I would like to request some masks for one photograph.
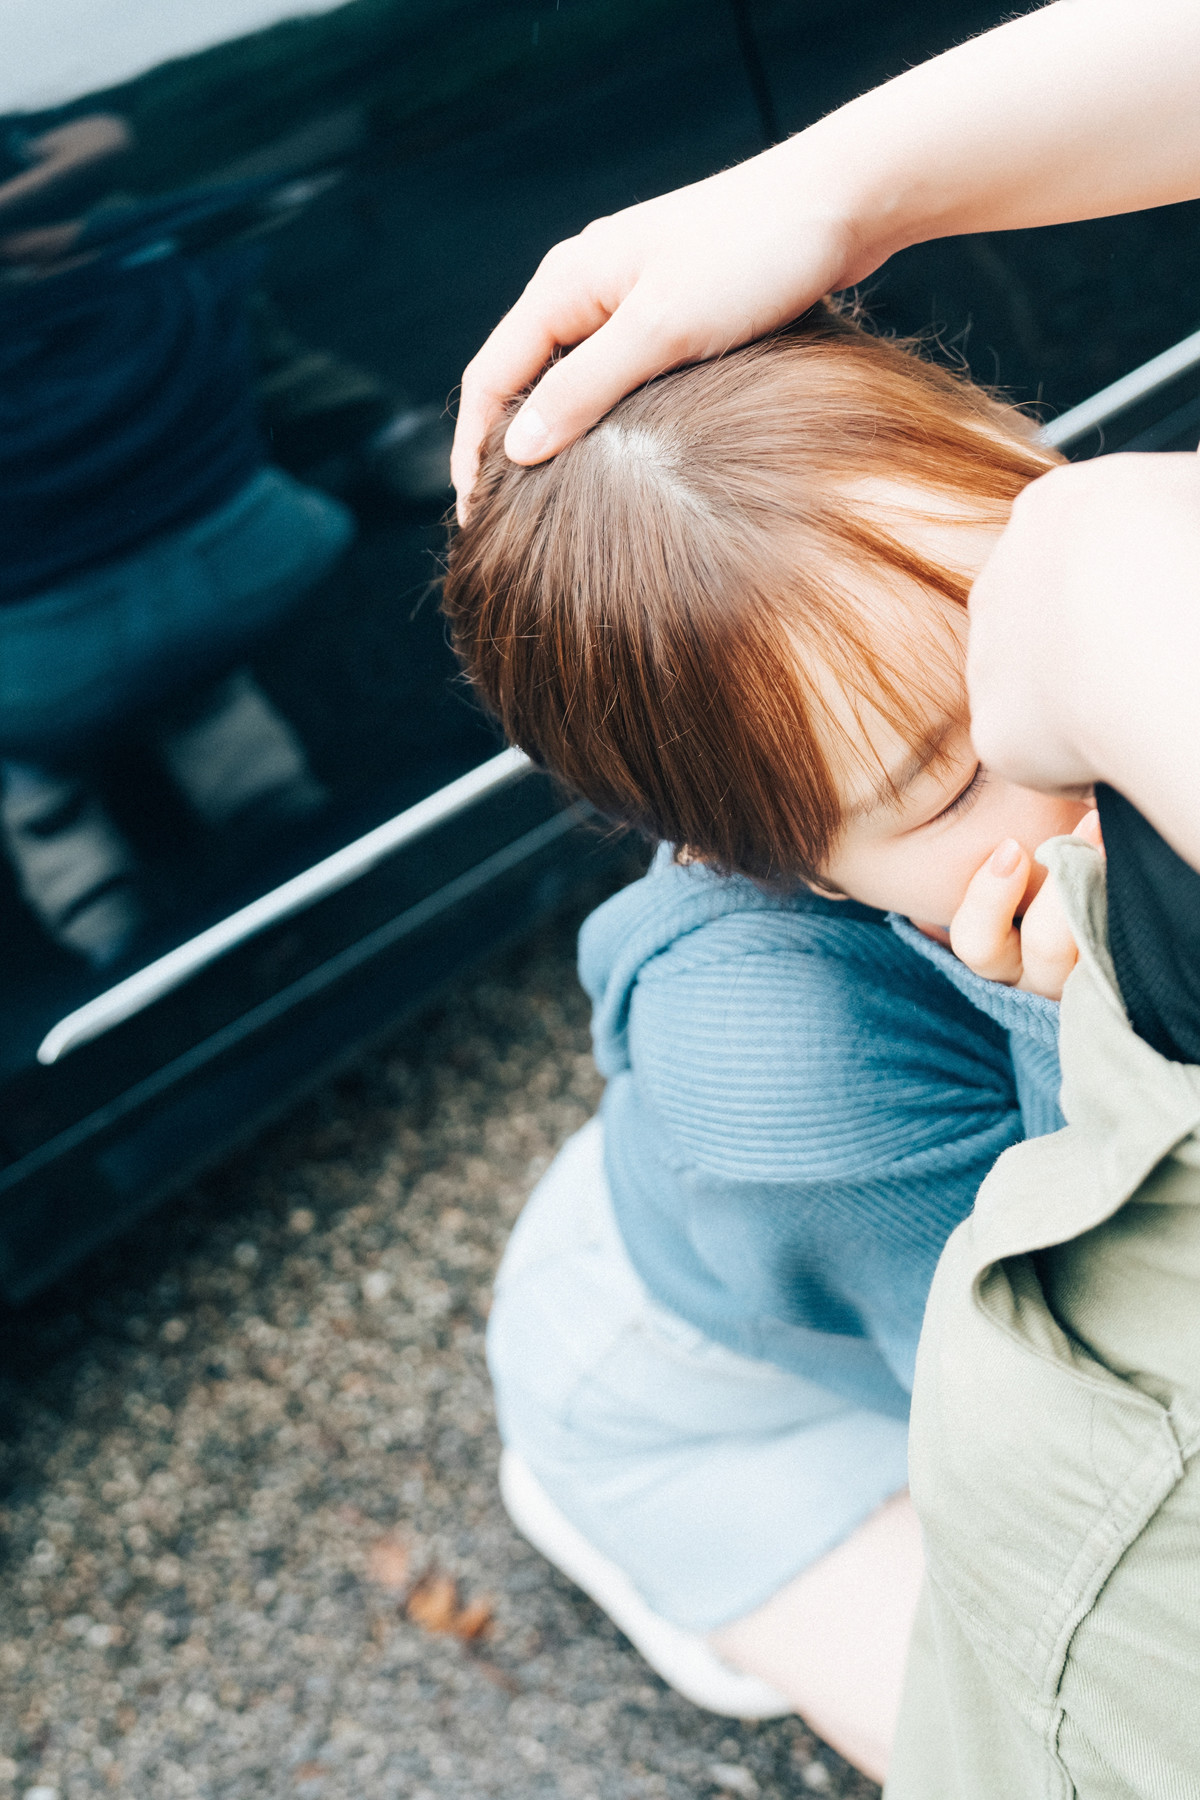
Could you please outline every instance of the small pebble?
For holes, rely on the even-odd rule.
[[[256,1268],[260,1260],[260,1253],[257,1246],[253,1242],[245,1241],[236,1245],[232,1254],[232,1260],[239,1269],[249,1272]]]
[[[363,1277],[361,1285],[364,1297],[368,1302],[377,1303],[387,1298],[393,1288],[393,1276],[385,1270],[377,1269],[371,1271]]]
[[[188,1330],[187,1322],[181,1318],[176,1317],[167,1320],[160,1329],[160,1336],[163,1342],[169,1345],[179,1344],[186,1338]]]
[[[308,1235],[314,1228],[316,1223],[316,1216],[309,1208],[300,1207],[293,1210],[289,1215],[288,1226],[293,1235],[300,1236]]]
[[[759,1785],[751,1771],[742,1766],[725,1763],[713,1763],[709,1769],[710,1778],[718,1787],[731,1794],[743,1797],[743,1800],[751,1800],[759,1793]]]
[[[383,1538],[369,1548],[367,1560],[367,1571],[370,1579],[385,1591],[398,1594],[408,1586],[410,1567],[410,1556],[407,1546],[393,1538]]]
[[[800,1772],[804,1785],[812,1791],[821,1792],[827,1791],[832,1786],[832,1778],[826,1765],[818,1760],[813,1760],[804,1766]]]

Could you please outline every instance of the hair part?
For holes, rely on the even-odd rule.
[[[503,454],[504,420],[488,437],[469,520],[452,542],[443,597],[454,643],[470,679],[509,737],[605,815],[722,869],[766,881],[816,880],[846,818],[828,747],[848,735],[826,697],[831,677],[853,712],[873,708],[915,749],[925,749],[930,685],[945,688],[947,610],[966,602],[970,578],[908,542],[887,511],[856,494],[864,482],[897,483],[968,522],[1001,523],[1020,489],[1059,459],[1033,442],[1034,423],[978,386],[820,305],[789,329],[715,360],[662,375],[625,398],[590,432],[543,465],[516,467]],[[913,604],[913,633],[887,643],[869,597],[890,586]]]

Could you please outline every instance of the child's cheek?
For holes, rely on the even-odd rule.
[[[890,902],[891,909],[900,912],[919,924],[948,929],[971,880],[994,846],[988,845],[980,852],[973,841],[952,846],[948,843],[913,845],[914,852],[896,885],[899,890]]]
[[[991,780],[981,802],[963,826],[973,839],[974,872],[997,845],[1007,838],[1016,838],[1032,857],[1039,846],[1052,837],[1070,834],[1090,808],[1088,803],[1046,795],[1012,784]]]

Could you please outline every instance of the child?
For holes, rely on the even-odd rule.
[[[1055,998],[1073,956],[1031,851],[1079,823],[1087,808],[993,781],[973,756],[963,698],[967,592],[1018,491],[1052,463],[1026,419],[974,387],[821,307],[786,334],[650,383],[549,464],[508,465],[495,435],[449,564],[445,604],[467,671],[512,738],[609,816],[662,843],[650,874],[602,906],[583,927],[579,960],[607,1091],[601,1115],[566,1145],[519,1222],[499,1276],[488,1342],[502,1434],[504,1498],[524,1533],[607,1609],[664,1677],[702,1704],[743,1716],[796,1708],[869,1775],[884,1773],[921,1558],[904,1490],[907,1395],[927,1288],[941,1247],[1004,1147],[1058,1125]]]

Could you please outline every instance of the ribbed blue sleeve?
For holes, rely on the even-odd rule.
[[[903,1414],[928,1287],[945,1238],[970,1211],[981,1182],[1003,1150],[1023,1136],[1055,1126],[1057,1008],[981,980],[903,921],[810,894],[769,895],[747,881],[676,863],[663,847],[650,873],[597,908],[580,933],[580,976],[592,999],[595,1058],[608,1083],[604,1104],[606,1160],[616,1216],[633,1264],[656,1299],[718,1341],[788,1368],[875,1407]]]
[[[970,1209],[984,1174],[1023,1132],[1005,1034],[879,925],[800,914],[746,911],[709,920],[644,963],[627,1002],[626,1071],[614,1081],[609,1110],[610,1166],[619,1221],[635,1264],[658,1298],[735,1348],[798,1368],[839,1387],[839,1366],[863,1398],[862,1351],[874,1344],[901,1385],[908,1386],[928,1286],[945,1238]]]
[[[628,1053],[640,1086],[688,1158],[714,1174],[741,1180],[868,1179],[961,1136],[1015,1103],[1005,1036],[899,949],[890,933],[870,925],[764,913],[727,916],[680,940],[643,967],[630,1002]]]

